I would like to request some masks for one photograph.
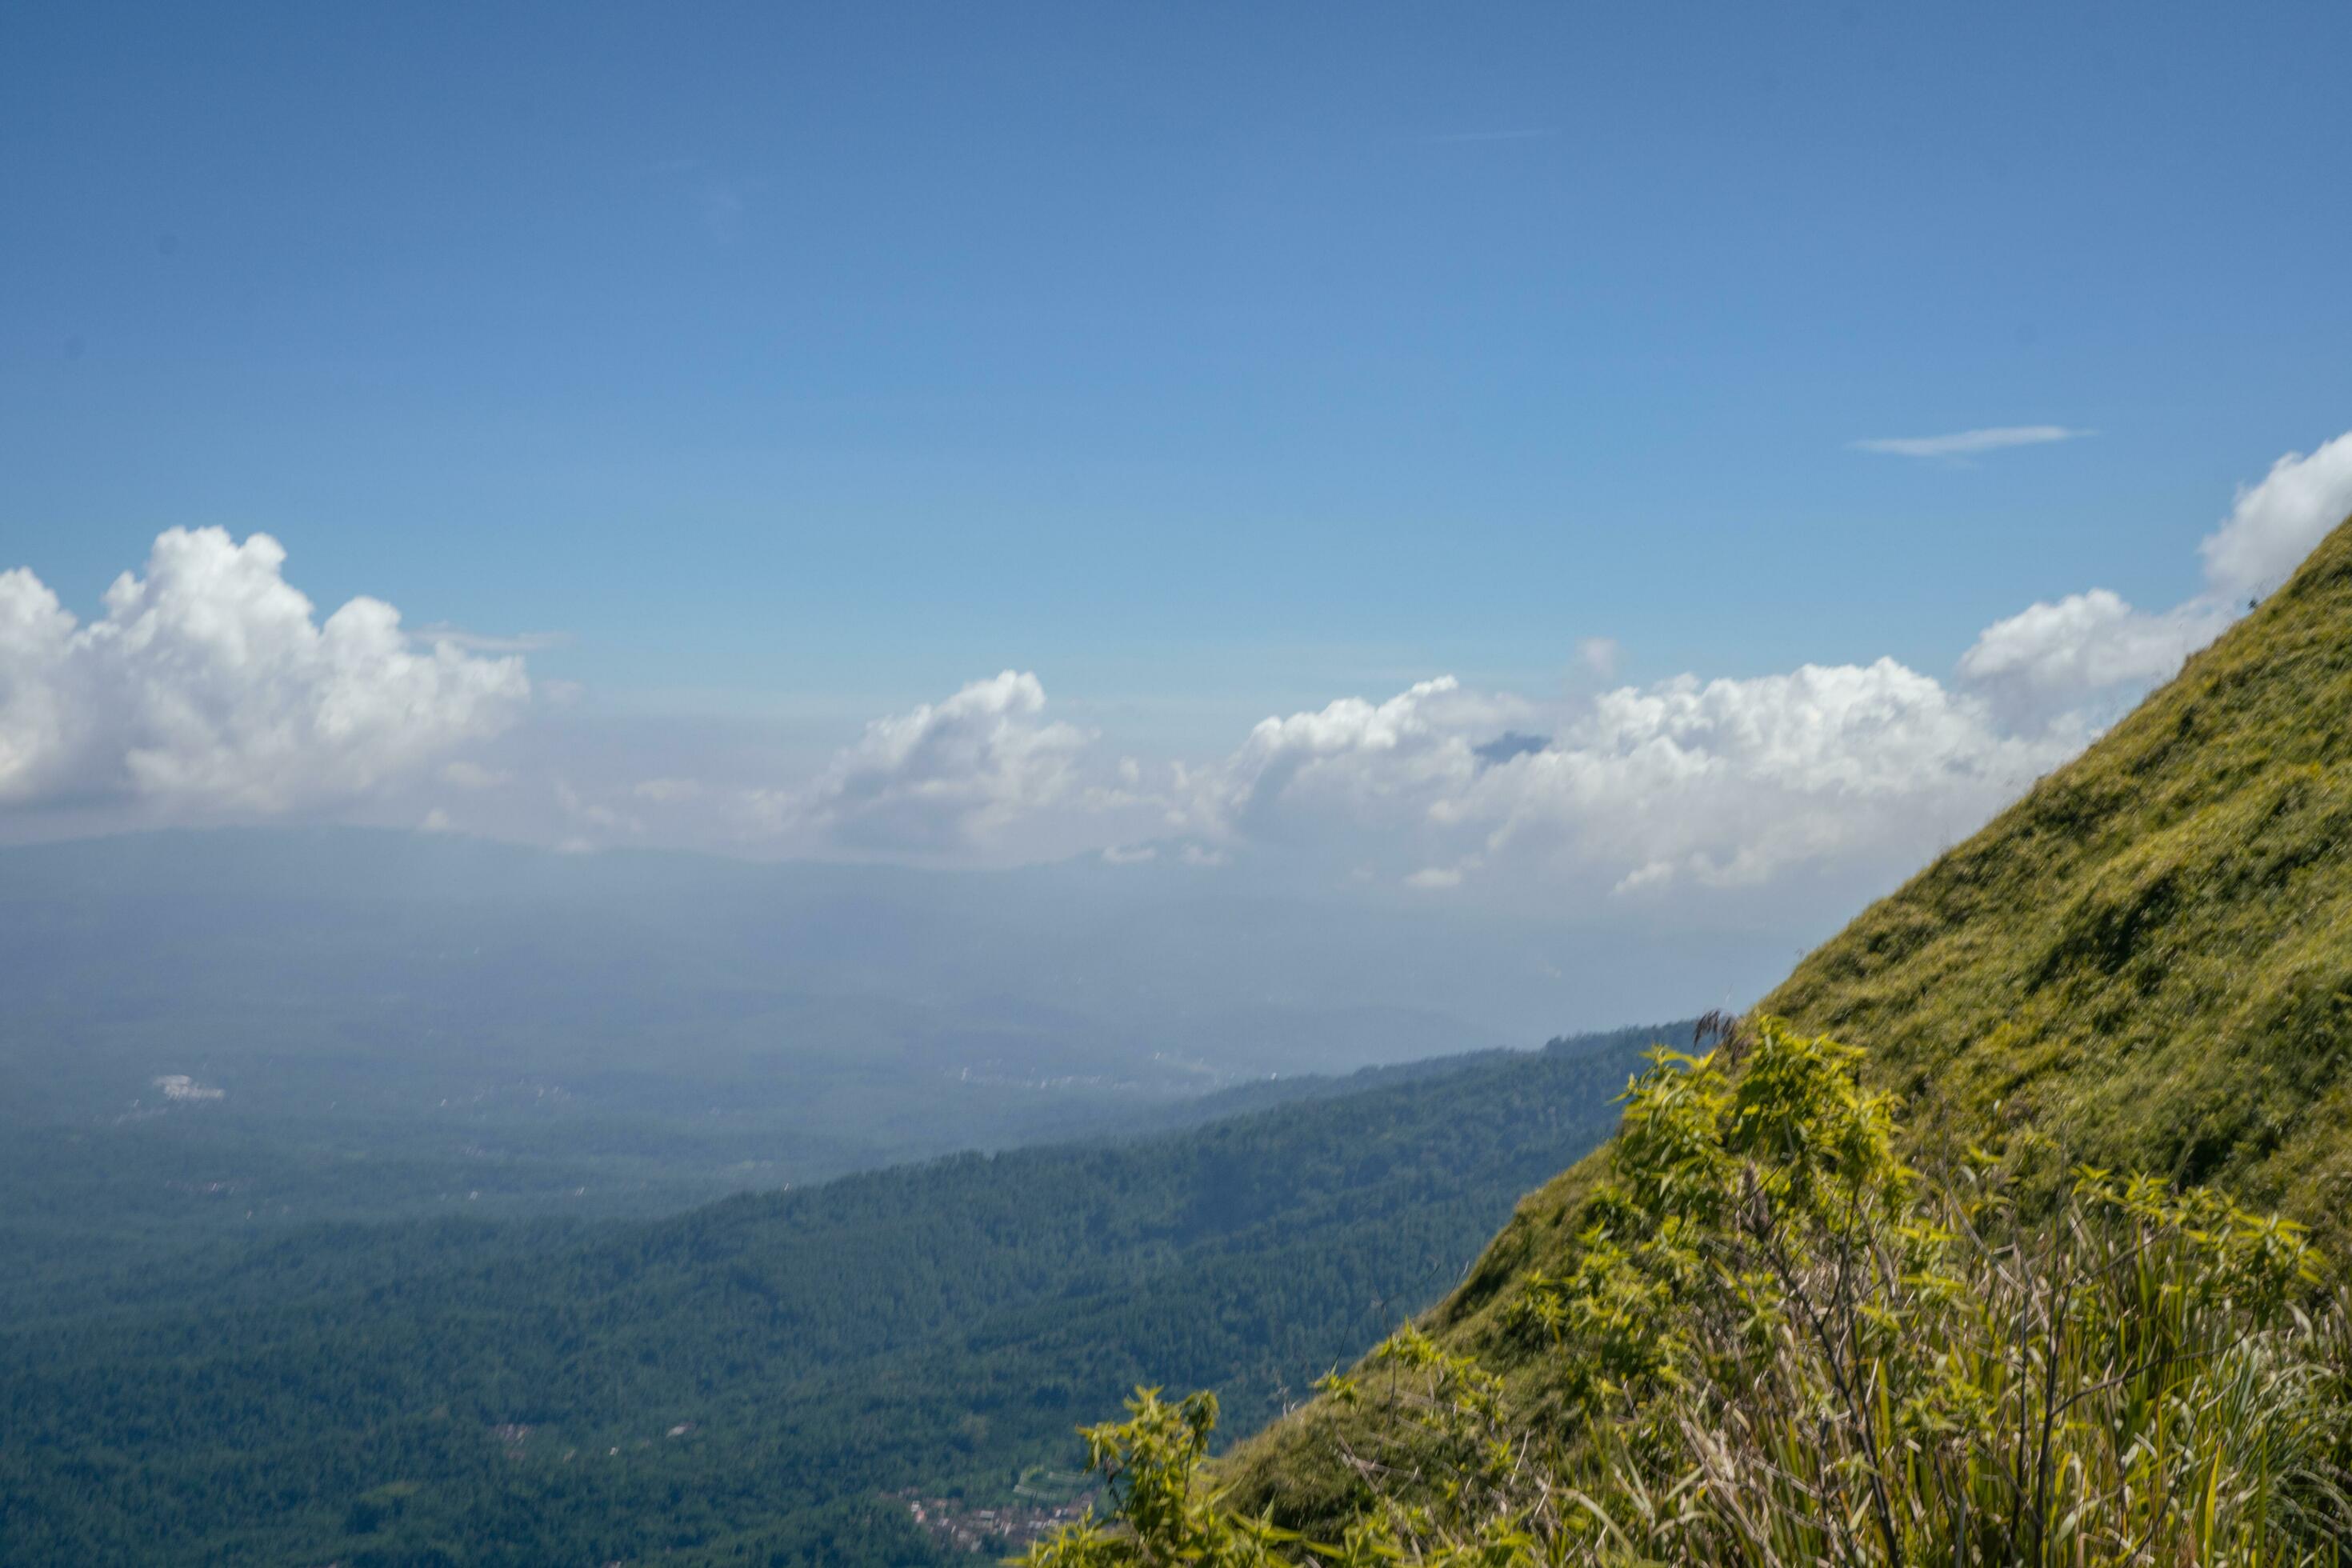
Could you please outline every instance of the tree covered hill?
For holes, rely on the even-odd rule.
[[[2339,1263],[2352,1246],[2352,521],[2326,538],[2288,583],[2079,757],[1811,954],[1756,1010],[1863,1048],[1872,1082],[1902,1096],[1914,1151],[1997,1142],[2033,1148],[2049,1173],[2079,1162],[2223,1187],[2246,1203],[2301,1218]],[[1572,1268],[1590,1194],[1611,1166],[1606,1146],[1527,1197],[1466,1280],[1428,1316],[1438,1342],[1501,1370],[1507,1388],[1538,1354],[1504,1330],[1534,1272]],[[1235,1502],[1299,1521],[1332,1522],[1350,1490],[1327,1440],[1346,1418],[1317,1404],[1264,1433],[1226,1463]]]
[[[1219,1388],[1243,1430],[1271,1416],[1454,1280],[1517,1195],[1607,1134],[1617,1095],[1647,1044],[1690,1037],[1689,1025],[1595,1037],[1373,1078],[1366,1086],[1142,1140],[949,1158],[646,1222],[346,1224],[280,1231],[75,1279],[70,1298],[22,1288],[0,1346],[0,1559],[14,1563],[165,1561],[180,1563],[921,1563],[937,1549],[883,1493],[903,1488],[995,1500],[1027,1465],[1076,1461],[1073,1429],[1147,1377]]]

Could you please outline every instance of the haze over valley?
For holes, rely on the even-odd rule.
[[[0,1564],[7,1568],[2343,1568],[2352,1505],[2352,210],[2341,196],[2347,7],[1394,5],[379,5],[21,0],[0,8]]]

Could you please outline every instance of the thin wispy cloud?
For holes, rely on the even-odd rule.
[[[2091,437],[2098,432],[2052,425],[1982,428],[1930,437],[1875,438],[1853,441],[1849,446],[1855,450],[1926,458],[1960,458],[2018,447],[2050,444]]]

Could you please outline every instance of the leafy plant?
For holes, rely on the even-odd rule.
[[[1900,1160],[1895,1100],[1863,1085],[1859,1052],[1768,1017],[1705,1056],[1659,1050],[1631,1087],[1607,1181],[1587,1201],[1572,1268],[1527,1278],[1507,1327],[1541,1350],[1545,1396],[1519,1406],[1494,1372],[1408,1327],[1326,1394],[1368,1416],[1341,1457],[1360,1485],[1355,1521],[1339,1541],[1285,1542],[1266,1520],[1236,1520],[1193,1482],[1214,1406],[1139,1399],[1129,1421],[1089,1431],[1089,1449],[1107,1474],[1132,1476],[1114,1520],[1073,1531],[1033,1559],[1060,1568],[1132,1563],[1739,1564],[2277,1565],[2336,1563],[2352,1526],[2343,1483],[2352,1443],[2352,1338],[2300,1227],[2211,1193],[2084,1167],[2053,1205],[2012,1178],[2013,1158],[1972,1148],[1932,1181]]]

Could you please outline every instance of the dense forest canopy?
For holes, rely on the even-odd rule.
[[[0,1354],[0,1486],[9,1499],[0,1552],[11,1563],[112,1561],[393,1563],[587,1561],[912,1563],[940,1549],[888,1491],[1006,1501],[1024,1468],[1077,1463],[1074,1428],[1148,1375],[1219,1388],[1239,1431],[1270,1417],[1454,1281],[1519,1194],[1607,1135],[1617,1093],[1652,1041],[1689,1039],[1681,1025],[1437,1063],[1171,1135],[949,1159],[632,1223],[430,1221],[317,1226],[220,1239],[179,1254],[16,1281]]]

